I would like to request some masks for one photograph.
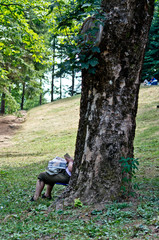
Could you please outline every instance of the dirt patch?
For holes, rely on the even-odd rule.
[[[20,111],[20,117],[14,116],[15,115],[0,116],[0,148],[3,147],[11,145],[11,139],[14,134],[15,134],[16,130],[18,130],[22,125],[22,124],[26,119],[26,111]]]

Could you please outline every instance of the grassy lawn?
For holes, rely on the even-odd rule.
[[[120,239],[124,240],[131,239],[159,239],[159,109],[156,108],[159,103],[159,86],[152,86],[150,87],[142,87],[140,91],[136,133],[134,150],[135,158],[139,158],[139,168],[134,181],[138,186],[136,198],[132,201],[119,203],[115,202],[101,206],[84,206],[80,207],[70,206],[57,211],[53,208],[48,207],[53,203],[44,199],[40,199],[36,202],[29,201],[34,192],[37,175],[46,168],[48,161],[55,156],[62,156],[67,152],[73,156],[75,148],[75,143],[79,117],[79,107],[80,97],[77,96],[47,104],[30,110],[27,115],[27,119],[21,128],[12,139],[9,147],[0,148],[0,240],[13,239],[39,239],[64,239],[75,240],[100,239],[104,240],[109,239]],[[64,186],[56,186],[53,193],[53,199],[56,199],[59,194],[63,191]]]

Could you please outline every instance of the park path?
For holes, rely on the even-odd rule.
[[[11,139],[17,130],[21,127],[23,122],[25,121],[26,117],[26,111],[20,111],[20,117],[18,117],[14,115],[10,115],[0,116],[0,148],[5,147],[7,147],[11,145]]]

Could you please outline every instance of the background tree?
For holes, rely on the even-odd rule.
[[[154,15],[151,26],[149,34],[149,39],[145,54],[144,62],[143,66],[142,75],[142,81],[146,80],[144,79],[150,80],[152,76],[156,77],[156,79],[159,79],[159,1],[156,1],[155,12],[154,10]]]
[[[87,0],[72,0],[65,2],[57,0],[59,1],[51,1],[49,16],[48,24],[50,29],[51,34],[58,36],[56,39],[56,48],[55,46],[56,54],[56,60],[55,65],[53,65],[55,73],[53,74],[54,78],[59,76],[59,72],[64,78],[69,77],[71,83],[68,88],[67,93],[71,96],[76,93],[76,89],[78,87],[74,86],[75,82],[75,76],[80,76],[81,68],[81,63],[79,57],[79,54],[81,50],[78,45],[79,45],[79,41],[78,34],[82,24],[83,20],[84,19],[91,14],[94,14],[98,9],[99,5],[99,1],[94,0],[94,1],[90,0],[86,1]],[[62,49],[63,55],[62,64],[59,64],[58,58],[60,57],[61,48]],[[53,91],[51,86],[51,96]],[[84,65],[86,63],[82,63]],[[55,70],[56,66],[56,72]]]
[[[0,113],[3,114],[5,113],[5,93],[2,93],[1,96],[1,108]]]
[[[55,73],[55,59],[56,55],[55,51],[56,47],[56,37],[54,34],[52,41],[51,40],[52,46],[52,66],[51,73],[52,71],[51,78],[51,102],[53,102],[54,98],[54,87],[55,83],[54,85]]]
[[[121,189],[123,176],[121,166],[119,162],[121,157],[128,158],[133,158],[133,142],[135,134],[135,123],[138,101],[138,95],[140,83],[140,77],[145,47],[148,38],[148,34],[153,14],[154,1],[140,0],[121,1],[119,0],[103,0],[101,6],[101,14],[104,18],[99,20],[103,22],[103,32],[101,41],[99,45],[100,51],[93,53],[89,47],[85,54],[88,60],[91,53],[91,58],[98,58],[98,63],[94,68],[92,72],[91,63],[87,69],[83,69],[82,74],[82,90],[80,112],[80,119],[76,145],[74,166],[69,188],[65,195],[66,199],[68,196],[67,202],[72,199],[80,197],[82,201],[89,203],[119,199],[121,196]],[[93,45],[92,36],[90,36],[90,41]],[[131,174],[123,177],[131,178]],[[95,17],[98,21],[99,14]]]
[[[21,3],[21,1],[17,0],[13,2],[9,0],[0,1],[0,60],[0,91],[5,93],[6,96],[5,99],[12,99],[12,103],[16,103],[16,98],[15,100],[11,94],[13,92],[8,90],[16,84],[18,85],[22,80],[24,83],[24,76],[30,76],[30,79],[34,78],[37,73],[34,67],[34,63],[37,62],[45,63],[44,56],[47,56],[47,52],[45,43],[44,39],[44,35],[42,31],[42,27],[44,24],[44,12],[46,16],[46,8],[48,5],[48,1],[35,1],[26,1],[26,0]],[[6,104],[10,104],[9,100]]]

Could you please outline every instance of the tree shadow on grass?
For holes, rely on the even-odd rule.
[[[21,153],[13,152],[11,153],[5,153],[1,154],[3,153],[0,154],[0,158],[7,157],[17,157],[32,156],[42,156],[48,154],[43,152],[43,153],[36,152],[38,153]]]

